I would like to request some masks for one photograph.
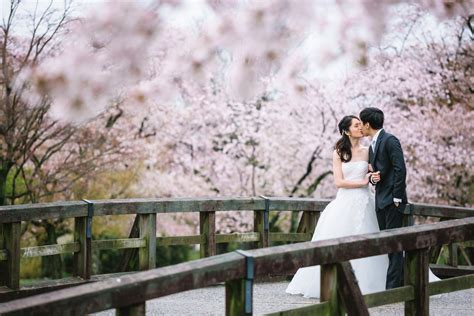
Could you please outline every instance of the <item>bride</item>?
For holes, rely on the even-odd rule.
[[[336,144],[333,154],[333,172],[336,186],[338,191],[335,199],[329,203],[322,213],[315,230],[312,241],[335,238],[352,235],[380,232],[375,211],[375,203],[373,194],[368,188],[369,178],[368,148],[361,145],[360,141],[363,137],[360,120],[355,116],[346,116],[338,123],[338,129],[342,136]],[[356,259],[350,261],[363,294],[377,292],[385,290],[387,270],[389,261],[387,255],[380,255],[371,257]],[[285,291],[290,294],[302,294],[306,297],[320,297],[320,266],[312,266],[299,269]],[[430,272],[430,281],[438,279]]]

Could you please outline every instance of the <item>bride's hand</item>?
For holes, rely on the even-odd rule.
[[[371,175],[371,173],[367,173],[363,181],[363,185],[367,185],[369,184],[369,180]]]

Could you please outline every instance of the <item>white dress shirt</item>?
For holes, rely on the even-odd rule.
[[[371,143],[371,147],[373,152],[375,153],[375,148],[377,141],[378,137],[380,133],[383,129],[381,129],[377,131],[377,132],[373,137]],[[401,203],[402,201],[402,199],[398,198],[393,198],[394,203]]]

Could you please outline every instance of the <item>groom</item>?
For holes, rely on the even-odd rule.
[[[375,186],[375,192],[376,212],[380,230],[392,229],[402,227],[403,212],[407,203],[406,186],[406,171],[403,153],[399,140],[394,136],[384,131],[383,127],[384,119],[384,114],[380,109],[373,107],[369,107],[362,110],[359,115],[362,124],[362,131],[365,136],[372,136],[372,141],[369,150],[369,160],[374,172],[379,172],[370,178],[370,182]],[[387,272],[386,289],[399,287],[403,285],[403,252],[398,252],[389,254],[389,264]]]

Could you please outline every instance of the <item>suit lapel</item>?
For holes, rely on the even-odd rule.
[[[372,157],[372,161],[375,162],[376,156],[381,143],[385,135],[385,131],[383,130],[381,130],[379,135],[378,136],[374,151]],[[372,165],[373,167],[373,164]]]
[[[371,146],[369,144],[369,161],[372,166],[373,169],[374,167],[374,154]]]

